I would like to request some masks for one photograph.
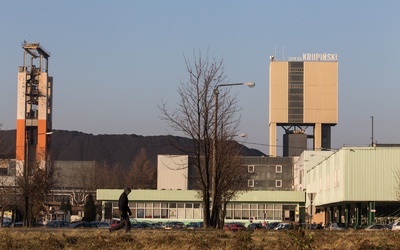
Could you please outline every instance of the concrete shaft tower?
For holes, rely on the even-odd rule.
[[[52,104],[53,78],[48,75],[48,61],[50,54],[38,43],[29,43],[25,42],[21,45],[24,51],[23,66],[19,66],[18,73],[17,106],[16,147],[17,175],[22,175],[24,172],[23,166],[32,164],[23,164],[27,161],[33,164],[37,164],[43,168],[47,159],[50,147],[50,138],[49,134],[52,129]]]
[[[270,64],[269,93],[269,130],[270,146],[269,154],[276,157],[276,140],[277,126],[296,128],[301,128],[298,130],[290,130],[283,128],[287,131],[284,137],[284,153],[289,154],[283,156],[293,156],[291,154],[297,155],[307,148],[307,143],[305,138],[312,138],[314,150],[320,150],[324,148],[331,148],[331,127],[336,125],[338,121],[338,69],[337,54],[303,54],[303,57],[295,57],[290,61],[275,61],[272,55]],[[313,127],[313,135],[305,135],[303,127],[309,127]],[[290,147],[294,148],[299,147],[303,150],[290,150]]]

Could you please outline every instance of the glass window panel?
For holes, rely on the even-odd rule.
[[[153,217],[156,218],[161,218],[161,209],[154,209],[153,212]]]
[[[144,203],[137,203],[137,207],[140,208],[144,208]]]
[[[186,204],[182,203],[177,203],[177,207],[180,208],[184,208],[184,205]]]
[[[117,209],[112,209],[112,217],[115,218],[120,218],[120,211]]]
[[[282,211],[280,210],[274,210],[274,220],[282,220]]]
[[[234,209],[241,209],[241,204],[234,204]]]
[[[234,213],[234,219],[242,219],[241,212],[243,211],[239,210],[235,210]]]
[[[168,209],[161,209],[161,218],[168,218]]]
[[[151,209],[146,209],[145,212],[145,218],[152,218],[153,217],[152,214],[153,210]]]
[[[250,204],[250,209],[257,209],[258,208],[258,204]]]
[[[265,210],[265,204],[260,204],[259,203],[258,208],[263,210],[264,208]]]
[[[274,204],[274,209],[282,210],[282,204]]]
[[[265,215],[264,211],[260,210],[258,210],[258,218],[263,219],[265,219]]]
[[[274,204],[266,204],[266,209],[274,209]]]
[[[153,206],[155,208],[160,208],[160,203],[154,203]]]
[[[150,203],[145,203],[145,208],[152,208],[153,206],[152,205],[154,204]]]
[[[273,210],[267,210],[266,213],[266,219],[269,220],[273,220],[274,218],[273,214]]]
[[[233,211],[231,210],[227,210],[226,213],[226,219],[232,219],[232,215]]]
[[[144,218],[144,209],[137,209],[137,218]]]
[[[201,208],[200,203],[194,203],[194,208],[200,208],[200,206]]]
[[[169,203],[169,208],[176,208],[176,203]]]
[[[258,216],[258,211],[256,210],[250,210],[250,217],[256,219],[260,219],[263,218]]]
[[[137,209],[135,208],[130,208],[132,213],[132,216],[136,218],[137,216]],[[118,214],[118,217],[120,217],[120,213],[118,209],[119,216]]]
[[[164,208],[168,208],[168,203],[161,203],[161,207]]]
[[[185,206],[185,208],[192,208],[193,206],[193,204],[191,203],[186,203]]]
[[[248,204],[242,204],[242,209],[249,209],[250,207],[250,205]]]
[[[249,219],[250,218],[249,213],[249,211],[247,210],[243,210],[242,213],[242,219]]]

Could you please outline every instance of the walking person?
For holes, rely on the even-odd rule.
[[[125,228],[125,232],[129,232],[131,227],[131,223],[130,222],[129,217],[132,213],[129,207],[129,203],[128,196],[131,191],[130,187],[125,187],[124,190],[119,199],[119,210],[121,213],[121,219],[119,224],[118,224],[114,227],[109,229],[110,233],[111,232],[118,230],[122,228]]]

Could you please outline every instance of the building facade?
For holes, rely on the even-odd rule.
[[[21,44],[24,51],[24,57],[23,66],[19,66],[18,73],[17,108],[16,135],[16,150],[17,174],[22,175],[29,171],[29,166],[38,165],[43,167],[48,158],[48,154],[50,147],[50,136],[47,135],[52,132],[52,111],[53,79],[48,73],[48,62],[50,55],[39,43],[25,43]]]
[[[292,157],[243,157],[243,164],[247,171],[250,175],[248,182],[248,186],[249,190],[257,190],[280,191],[293,191],[293,178]]]
[[[242,166],[249,175],[248,184],[248,190],[289,191],[293,191],[293,170],[292,166],[293,162],[293,157],[257,157],[247,156],[242,158]],[[186,155],[158,155],[157,186],[157,190],[197,190],[195,181],[196,167],[192,164],[193,158]]]
[[[366,224],[381,223],[395,220],[400,218],[400,204],[399,200],[400,188],[400,147],[344,147],[339,150],[327,152],[321,151],[305,151],[298,159],[294,167],[300,170],[295,172],[295,184],[296,190],[302,190],[309,194],[313,194],[313,205],[316,209],[315,212],[323,212],[325,215],[325,223],[334,222],[339,222],[356,227]],[[311,203],[308,197],[305,205],[308,207]]]
[[[237,199],[230,201],[227,206],[226,221],[241,221],[247,223],[251,220],[286,221],[304,221],[305,192],[301,191],[293,191],[293,157],[242,157],[242,165],[249,175],[247,192],[242,192]],[[133,218],[140,220],[202,220],[203,210],[201,199],[192,178],[196,172],[192,157],[183,155],[158,155],[158,174],[157,191],[145,190],[133,190],[132,200],[130,205],[133,210]],[[118,218],[118,192],[111,190],[97,190],[97,199],[103,201],[103,213],[105,219]]]
[[[284,127],[286,134],[295,132],[295,136],[291,136],[293,140],[300,141],[295,138],[305,132],[305,128],[310,126],[313,127],[313,134],[307,137],[313,139],[313,149],[330,148],[331,141],[331,126],[337,125],[338,119],[338,63],[336,54],[304,54],[301,58],[293,57],[289,58],[289,61],[278,61],[271,57],[269,72],[269,136],[270,144],[269,156],[276,156],[277,126]],[[290,138],[285,138],[284,143],[284,148],[292,147]],[[301,151],[307,149],[307,144],[301,145],[295,144],[296,147],[302,147]],[[286,150],[285,153],[299,153]],[[285,156],[294,156],[292,155],[282,155]]]
[[[198,191],[194,190],[132,190],[128,197],[130,201],[129,205],[132,212],[131,218],[142,221],[158,222],[178,220],[183,222],[198,221],[203,219],[203,206]],[[304,205],[305,199],[304,192],[286,191],[250,191],[241,194],[234,200],[228,203],[227,209],[226,222],[234,221],[241,222],[248,224],[251,221],[295,221],[299,214],[299,207]],[[102,218],[109,220],[120,217],[118,209],[118,198],[124,190],[97,189],[97,200],[102,202]]]

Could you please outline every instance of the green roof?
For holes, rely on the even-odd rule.
[[[157,201],[165,201],[188,202],[201,202],[201,198],[199,196],[199,192],[194,190],[133,190],[129,195],[129,201],[146,201],[150,202]],[[289,203],[298,203],[305,202],[305,192],[297,191],[249,191],[241,194],[234,200],[231,202],[256,202],[261,203],[265,202],[272,203],[270,202]],[[106,201],[117,201],[123,190],[121,189],[97,189],[97,200]]]

